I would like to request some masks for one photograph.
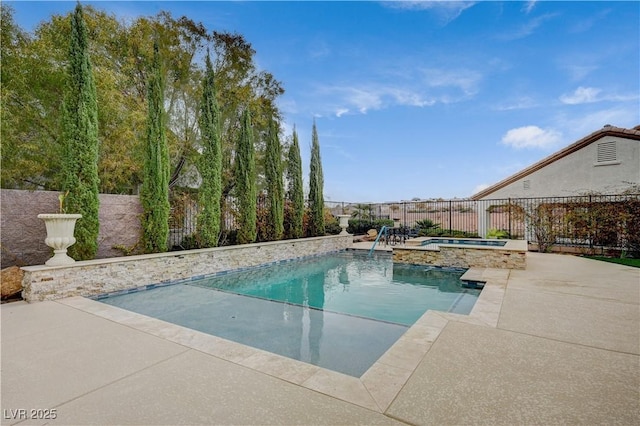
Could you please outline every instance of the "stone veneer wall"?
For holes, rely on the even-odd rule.
[[[347,249],[352,246],[353,235],[332,236],[272,242],[154,254],[75,262],[72,266],[59,267],[35,266],[24,267],[23,290],[22,297],[29,302],[50,300],[73,296],[88,296],[141,287],[146,285],[209,275],[222,271],[238,269],[268,264],[285,260]]]
[[[1,260],[2,268],[15,265],[21,266],[42,264],[53,255],[52,249],[45,245],[46,229],[43,221],[37,218],[38,213],[58,213],[58,191],[34,191],[1,189],[1,245],[2,249]],[[122,256],[122,252],[112,247],[116,245],[131,247],[137,243],[141,234],[141,227],[139,217],[143,212],[138,196],[109,194],[100,194],[98,250],[96,259]]]
[[[482,268],[526,269],[526,250],[508,250],[500,248],[490,247],[478,247],[474,248],[464,247],[440,246],[439,249],[426,248],[422,247],[408,247],[400,248],[394,247],[393,252],[393,262],[415,264],[424,264],[436,266],[443,266],[467,268],[475,267]]]

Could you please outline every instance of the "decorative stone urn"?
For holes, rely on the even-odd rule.
[[[397,228],[400,226],[400,219],[398,218],[393,218],[393,225],[396,229]]]
[[[47,236],[45,242],[48,246],[54,249],[54,256],[44,263],[48,266],[56,266],[72,264],[76,261],[67,255],[67,249],[76,242],[74,235],[75,222],[83,216],[80,214],[39,214],[37,217],[44,220],[47,232]]]
[[[348,221],[351,216],[351,215],[346,214],[336,215],[339,219],[339,225],[342,229],[340,235],[348,235],[348,233],[346,230],[348,226]]]

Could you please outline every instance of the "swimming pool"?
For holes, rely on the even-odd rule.
[[[363,256],[350,251],[335,254],[315,257],[197,279],[144,291],[98,298],[102,302],[275,353],[354,376],[359,377],[428,309],[460,313],[470,312],[481,290],[463,288],[460,278],[464,270],[393,264],[389,255]]]

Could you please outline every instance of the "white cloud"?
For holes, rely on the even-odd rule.
[[[499,111],[508,111],[526,109],[533,108],[538,105],[534,99],[530,97],[524,96],[525,97],[520,97],[516,99],[507,101],[504,103],[493,108]]]
[[[502,138],[502,143],[506,145],[511,146],[517,149],[528,148],[540,148],[545,149],[553,146],[562,141],[561,133],[555,130],[551,129],[544,130],[536,126],[525,126],[509,130]]]
[[[323,144],[323,147],[328,150],[335,152],[339,156],[349,160],[353,160],[354,158],[352,154],[347,151],[342,147],[338,145],[332,144]]]
[[[456,19],[467,9],[473,6],[478,2],[475,1],[401,1],[387,1],[382,3],[389,7],[397,9],[414,10],[428,10],[433,12],[441,21],[445,25]]]
[[[598,96],[602,90],[596,88],[588,87],[584,87],[580,86],[571,94],[565,94],[560,97],[560,101],[566,104],[572,105],[579,104],[597,102],[598,100]]]
[[[517,29],[509,33],[502,35],[501,39],[509,41],[524,38],[532,34],[543,24],[547,21],[555,17],[558,14],[545,14],[534,18]]]
[[[419,107],[430,106],[435,104],[435,100],[430,99],[426,99],[418,93],[416,93],[410,90],[397,88],[388,88],[387,93],[395,100],[397,104],[402,105]]]
[[[372,109],[380,109],[382,105],[381,93],[377,90],[372,90],[368,88],[357,88],[347,88],[344,93],[346,101],[356,107],[363,114]]]
[[[528,1],[523,7],[523,9],[527,14],[531,12],[534,8],[537,2],[537,0],[530,0],[532,1]]]
[[[640,96],[637,94],[631,94],[619,95],[619,94],[603,92],[601,89],[589,87],[584,87],[580,86],[573,93],[560,96],[560,101],[566,104],[572,105],[598,102],[605,101],[624,102],[637,100]]]
[[[579,81],[585,78],[594,71],[598,70],[599,66],[595,65],[589,65],[587,64],[581,65],[573,63],[571,64],[567,64],[563,66],[569,74],[570,78],[574,81]]]
[[[366,80],[362,79],[348,81],[333,85],[318,85],[313,93],[315,109],[325,116],[329,115],[339,117],[344,115],[357,113],[364,114],[370,111],[384,109],[397,106],[416,107],[421,108],[431,106],[437,103],[450,104],[469,99],[477,94],[483,77],[480,72],[468,69],[443,69],[412,67],[410,71],[398,72],[395,68],[391,68],[391,73],[386,69],[373,76],[368,76]]]
[[[321,40],[315,40],[311,45],[308,52],[309,57],[313,59],[317,59],[329,56],[331,54],[331,50],[326,42]]]
[[[568,28],[568,32],[573,33],[582,33],[587,31],[598,25],[599,21],[603,20],[610,14],[611,10],[610,9],[606,9],[601,11],[595,15],[589,18],[580,19],[575,22]]]
[[[279,107],[283,112],[293,114],[298,113],[299,111],[296,101],[285,95],[285,96],[278,98],[277,101]]]
[[[364,114],[371,110],[379,110],[390,106],[399,105],[418,107],[434,105],[435,101],[426,97],[418,91],[408,88],[391,85],[373,84],[365,84],[358,86],[342,86],[324,87],[319,89],[320,94],[323,94],[333,98],[327,102],[329,110],[338,117],[351,112],[354,110]]]
[[[575,118],[560,116],[558,122],[563,123],[567,132],[572,137],[576,139],[581,138],[589,134],[602,128],[606,123],[614,126],[630,128],[638,124],[638,111],[637,106],[633,108],[623,108],[619,107],[601,110],[593,112],[587,115],[582,114]]]
[[[479,72],[472,70],[453,70],[431,69],[425,69],[423,71],[425,79],[425,83],[432,87],[454,87],[459,89],[467,95],[474,95],[478,90],[478,86],[483,76]]]
[[[476,194],[486,189],[492,185],[482,183],[482,184],[477,185],[473,190],[471,195]]]

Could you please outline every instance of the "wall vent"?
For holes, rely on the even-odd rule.
[[[598,143],[597,148],[597,157],[596,162],[599,163],[609,162],[613,162],[617,160],[617,150],[616,141],[610,141]]]
[[[525,190],[529,190],[530,188],[530,180],[524,180],[523,183],[523,189]]]

